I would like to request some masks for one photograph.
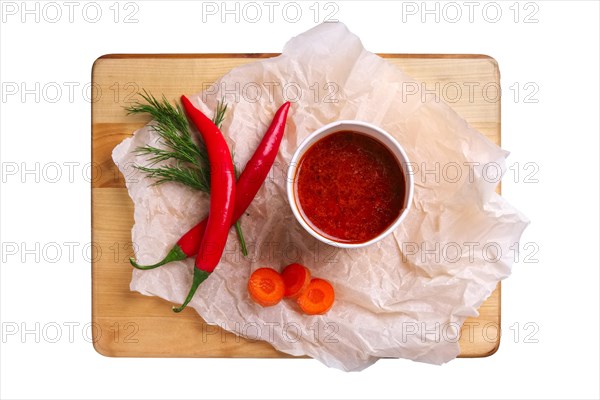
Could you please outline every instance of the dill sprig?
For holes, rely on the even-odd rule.
[[[178,163],[174,166],[165,166],[157,168],[140,166],[135,164],[135,168],[146,173],[148,177],[155,179],[154,183],[151,185],[158,185],[167,182],[177,182],[182,183],[191,188],[209,193],[209,184],[205,182],[203,178],[194,170],[190,168],[181,165],[181,163]]]
[[[158,141],[164,148],[147,145],[139,147],[134,151],[139,155],[149,156],[149,166],[136,165],[136,168],[144,172],[151,178],[155,178],[154,186],[166,182],[178,182],[197,190],[209,193],[210,187],[210,171],[207,154],[203,145],[194,142],[185,113],[179,105],[174,106],[163,96],[160,101],[144,90],[140,95],[147,104],[137,103],[125,109],[130,114],[149,114],[153,119],[152,129],[159,135]],[[154,165],[170,160],[174,161],[157,167]],[[217,116],[222,120],[224,116],[223,112]],[[223,108],[221,104],[218,108]]]
[[[220,129],[225,116],[226,110],[227,112],[227,105],[224,101],[224,99],[220,99],[222,100],[217,103],[217,108],[215,114],[213,118],[213,123]]]

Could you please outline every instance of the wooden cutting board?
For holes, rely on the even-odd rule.
[[[150,120],[141,116],[127,116],[123,108],[136,99],[136,93],[144,89],[156,95],[163,94],[169,99],[177,99],[182,94],[197,93],[236,66],[253,62],[276,54],[187,54],[183,55],[110,55],[102,57],[95,62],[92,73],[92,238],[93,242],[92,279],[92,328],[95,350],[107,356],[144,357],[292,357],[277,351],[267,342],[247,340],[205,323],[191,307],[180,314],[172,313],[170,305],[158,297],[148,297],[129,291],[132,268],[127,260],[132,255],[131,230],[133,223],[133,204],[126,191],[123,177],[112,161],[111,152],[116,145]],[[500,99],[497,90],[500,86],[498,65],[493,58],[479,55],[405,55],[387,54],[382,56],[424,84],[430,95],[447,102],[475,128],[499,145],[500,141]],[[479,309],[480,317],[467,319],[460,340],[461,357],[486,357],[497,351],[500,340],[500,285]]]

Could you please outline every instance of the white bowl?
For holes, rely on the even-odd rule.
[[[304,229],[313,236],[323,242],[341,248],[358,248],[368,246],[381,240],[394,231],[405,218],[411,206],[414,188],[413,178],[409,164],[409,160],[404,150],[396,140],[388,133],[380,128],[365,122],[353,120],[342,120],[325,125],[311,134],[302,142],[293,155],[287,174],[287,183],[286,187],[289,204],[297,220]],[[398,216],[389,227],[377,236],[365,242],[355,243],[339,242],[324,236],[310,226],[305,220],[299,208],[299,203],[295,191],[295,179],[298,165],[304,154],[313,144],[327,136],[340,131],[352,131],[361,133],[375,139],[385,146],[395,157],[404,175],[406,187],[403,207]]]

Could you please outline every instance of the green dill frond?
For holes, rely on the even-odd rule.
[[[155,184],[171,181],[182,183],[195,189],[206,192],[210,191],[210,171],[207,154],[203,145],[195,143],[184,111],[179,105],[174,106],[164,96],[159,100],[144,90],[140,95],[145,103],[138,102],[126,109],[129,114],[149,114],[153,119],[152,128],[159,136],[158,140],[162,148],[149,145],[139,147],[134,150],[138,155],[148,156],[149,165],[144,167],[138,165],[135,167],[146,173],[149,177],[158,179]],[[153,166],[164,161],[167,165],[157,167]]]
[[[221,99],[217,104],[217,108],[213,120],[214,124],[220,129],[225,116],[225,114],[227,110],[227,105],[224,101],[224,99]]]
[[[203,177],[203,175],[192,169],[187,167],[183,167],[179,164],[172,166],[164,166],[156,168],[139,166],[136,166],[137,169],[146,173],[150,178],[157,180],[152,185],[158,185],[165,182],[179,182],[191,188],[205,192],[209,192],[210,188],[210,184]]]

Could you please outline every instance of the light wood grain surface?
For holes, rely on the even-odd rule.
[[[277,351],[267,342],[248,340],[207,324],[190,307],[180,314],[174,314],[167,303],[160,298],[143,296],[129,290],[132,269],[127,260],[132,255],[131,230],[133,223],[133,205],[127,193],[123,177],[112,161],[111,152],[118,143],[149,121],[142,116],[127,116],[124,109],[142,88],[174,100],[184,93],[196,93],[207,87],[232,68],[273,54],[231,55],[187,55],[114,55],[102,57],[95,62],[92,73],[92,160],[94,167],[92,183],[92,239],[94,244],[92,266],[92,311],[94,346],[99,353],[108,356],[141,357],[291,357]],[[499,69],[495,61],[489,57],[474,55],[389,55],[382,55],[414,78],[422,82],[431,94],[445,100],[474,127],[494,142],[500,145],[500,100],[494,89],[500,85]],[[460,340],[461,357],[483,357],[493,354],[500,344],[500,286],[479,308],[480,317],[467,319]],[[457,88],[463,91],[458,97]]]

